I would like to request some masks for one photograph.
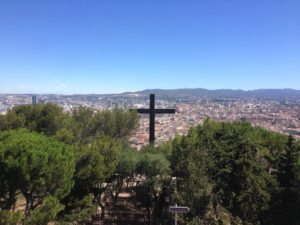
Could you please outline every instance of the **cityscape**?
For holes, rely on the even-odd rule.
[[[139,0],[89,1],[62,0],[58,1],[29,1],[0,1],[0,225],[222,225],[300,225],[300,28],[300,1],[288,0],[252,1],[143,1]]]
[[[157,145],[172,139],[177,135],[186,135],[190,128],[202,123],[207,118],[219,121],[246,121],[250,123],[254,126],[265,128],[269,130],[291,135],[300,140],[300,100],[265,99],[245,98],[218,98],[196,97],[187,96],[185,97],[178,97],[162,95],[156,95],[156,108],[175,108],[176,114],[162,114],[156,115],[155,128]],[[144,93],[126,93],[122,94],[100,95],[57,95],[51,94],[47,95],[13,94],[0,94],[0,113],[5,114],[8,110],[17,105],[30,104],[34,101],[41,103],[53,102],[61,106],[67,112],[71,112],[71,110],[81,106],[88,107],[98,110],[109,110],[117,107],[127,109],[149,108],[149,96]],[[132,145],[139,149],[143,146],[148,144],[149,118],[148,114],[141,114],[140,121],[140,126],[136,132],[130,139]]]

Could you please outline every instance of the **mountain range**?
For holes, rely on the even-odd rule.
[[[161,97],[173,97],[177,98],[184,97],[189,97],[194,98],[192,97],[215,98],[232,98],[236,99],[249,98],[260,99],[273,100],[271,99],[278,100],[300,100],[300,90],[290,89],[259,89],[246,91],[244,90],[220,89],[214,90],[210,90],[202,88],[186,88],[182,89],[147,89],[142,91],[132,92],[126,92],[121,95],[132,95],[132,94],[145,96],[153,93]]]

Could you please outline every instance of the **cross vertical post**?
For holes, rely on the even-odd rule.
[[[150,113],[149,118],[150,116],[149,123],[149,143],[154,143],[155,139],[155,96],[154,94],[150,94]]]

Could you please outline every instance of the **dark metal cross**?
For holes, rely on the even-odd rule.
[[[175,113],[175,109],[155,109],[155,94],[150,94],[150,105],[149,109],[145,109],[143,108],[137,109],[138,113],[144,114],[148,114],[149,113],[150,120],[149,121],[149,143],[152,144],[154,143],[155,139],[155,114],[173,114]]]

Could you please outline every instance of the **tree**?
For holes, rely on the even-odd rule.
[[[23,218],[23,216],[21,212],[13,212],[9,210],[0,210],[0,225],[15,225],[20,223]]]
[[[61,129],[66,125],[68,116],[67,114],[63,112],[63,108],[55,104],[51,103],[46,104],[24,105],[16,106],[7,112],[7,114],[2,119],[5,125],[0,126],[0,130],[15,129],[22,128],[26,128],[31,131],[35,131],[50,136],[54,135],[57,131]]]
[[[29,216],[25,219],[25,225],[47,225],[49,222],[54,220],[59,212],[62,210],[63,210],[64,206],[63,205],[59,203],[58,199],[52,196],[47,196],[49,197],[46,197],[41,207],[38,208],[31,212]]]
[[[114,201],[116,205],[118,198],[119,194],[122,190],[125,181],[128,185],[131,179],[132,181],[136,172],[138,164],[140,160],[140,152],[127,146],[123,146],[117,160],[116,172],[114,176],[113,177],[112,187],[114,195]]]
[[[3,209],[11,209],[16,202],[16,197],[20,191],[26,200],[26,212],[27,214],[42,204],[45,197],[51,195],[59,199],[61,199],[68,194],[73,184],[72,180],[74,172],[74,152],[72,147],[64,144],[40,134],[32,133],[25,129],[13,130],[5,131],[0,133],[0,170],[1,168],[0,199],[4,200],[1,204]]]
[[[63,201],[66,206],[65,210],[59,215],[63,219],[78,221],[83,215],[86,219],[94,212],[95,208],[92,203],[100,205],[104,216],[106,201],[110,194],[111,189],[113,188],[112,181],[116,179],[116,170],[118,165],[119,155],[122,148],[127,148],[127,138],[136,127],[138,120],[137,114],[133,112],[116,109],[112,111],[95,111],[89,108],[79,107],[71,113],[72,122],[68,124],[67,128],[59,130],[54,137],[66,143],[72,142],[77,146],[76,151],[76,170],[74,180],[75,184],[70,193]],[[91,193],[93,196],[92,200],[90,197]]]
[[[77,140],[81,143],[90,143],[95,140],[99,136],[107,136],[112,137],[116,139],[121,139],[126,138],[137,128],[138,122],[138,117],[136,111],[126,111],[122,109],[118,109],[101,111],[93,111],[91,108],[80,107],[74,110],[72,114],[72,118],[74,119],[73,129]]]
[[[95,141],[89,145],[82,145],[77,147],[76,154],[76,169],[74,177],[74,186],[69,195],[64,198],[63,202],[66,206],[65,210],[61,214],[61,218],[75,218],[79,219],[78,214],[80,211],[84,210],[87,217],[92,216],[87,213],[93,213],[95,208],[92,204],[92,201],[101,207],[103,213],[105,209],[105,205],[103,201],[103,197],[106,193],[107,184],[103,185],[104,183],[108,183],[115,172],[117,164],[118,155],[120,151],[120,143],[107,136],[100,136],[102,137],[97,137]],[[90,194],[93,194],[93,199],[90,198]]]
[[[171,179],[169,175],[170,171],[170,163],[162,153],[157,152],[153,146],[149,146],[142,150],[141,149],[140,161],[138,162],[136,171],[140,176],[142,180],[135,188],[136,197],[146,209],[148,213],[149,224],[155,223],[162,219],[162,212],[165,205],[166,187],[170,180]]]
[[[116,169],[124,166],[129,169],[124,174],[132,173],[126,163],[119,164],[121,148],[128,148],[128,136],[137,128],[138,118],[136,111],[127,111],[120,109],[115,109],[111,111],[95,111],[91,109],[82,107],[75,110],[70,114],[63,112],[62,107],[51,103],[43,104],[20,106],[15,107],[5,115],[0,117],[0,131],[5,131],[0,134],[0,186],[0,208],[12,209],[20,195],[26,199],[26,220],[28,224],[36,223],[43,224],[49,219],[41,209],[46,207],[46,198],[51,196],[52,200],[47,200],[47,204],[52,204],[54,208],[55,199],[64,204],[64,210],[58,205],[59,221],[64,222],[75,222],[86,223],[90,218],[91,214],[95,212],[95,204],[101,205],[104,213],[105,204],[103,196],[107,196],[112,186],[112,182],[116,177]]]
[[[209,157],[208,153],[204,149],[198,148],[194,148],[189,144],[192,143],[188,140],[191,136],[187,138],[185,137],[178,138],[174,140],[173,147],[173,153],[171,159],[171,163],[173,171],[173,174],[176,178],[176,190],[173,194],[173,202],[182,205],[190,206],[191,210],[189,216],[192,217],[199,215],[203,216],[205,212],[207,206],[211,200],[212,194],[213,185],[208,175],[209,165]]]
[[[279,224],[294,225],[299,223],[300,219],[299,213],[300,209],[300,145],[296,142],[292,136],[289,136],[287,141],[285,145],[285,151],[280,154],[278,171],[277,174],[279,186],[278,190],[274,197],[271,211],[272,215],[271,220],[273,224]]]
[[[232,216],[241,218],[243,222],[247,223],[256,224],[262,221],[268,210],[272,193],[276,186],[276,179],[274,175],[269,173],[269,169],[270,165],[274,166],[277,164],[269,160],[271,151],[266,143],[262,141],[260,129],[251,127],[248,123],[241,122],[225,123],[212,121],[208,119],[201,125],[191,129],[186,137],[178,137],[173,141],[172,154],[170,157],[173,174],[177,180],[177,190],[173,197],[177,202],[187,205],[191,208],[190,219],[198,216],[203,222],[207,215],[213,215],[216,206],[223,208]]]
[[[105,110],[107,111],[98,111],[94,116],[93,120],[94,128],[94,132],[98,134],[109,136],[117,139],[121,139],[127,137],[129,137],[132,133],[137,128],[138,124],[138,115],[136,111],[126,111],[122,109],[116,108],[111,111]]]
[[[90,141],[88,137],[92,136],[91,129],[92,125],[93,127],[92,120],[94,113],[92,109],[90,108],[82,107],[76,108],[78,109],[73,110],[72,115],[73,122],[71,127],[74,132],[76,139],[76,143],[84,143]]]

